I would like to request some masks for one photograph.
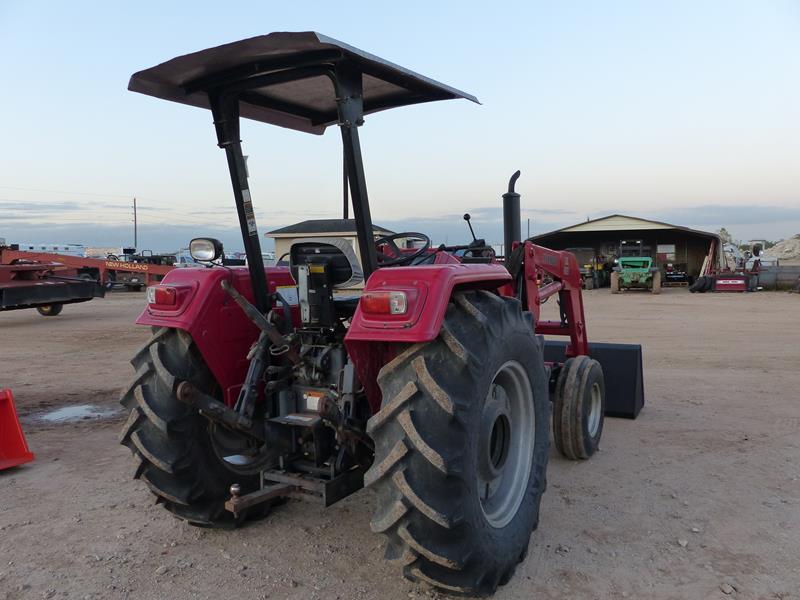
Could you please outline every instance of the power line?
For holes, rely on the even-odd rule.
[[[58,190],[50,190],[30,188],[5,186],[0,186],[0,189],[46,193],[53,193],[71,195],[81,195],[88,196],[107,197],[128,198],[132,197],[130,195],[97,193],[81,192]]]

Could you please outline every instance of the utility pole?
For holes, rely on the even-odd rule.
[[[530,229],[530,218],[528,218],[527,221],[527,235],[526,239],[530,238],[531,234]]]
[[[137,210],[137,204],[135,196],[133,199],[133,212],[134,220],[133,218],[134,226],[134,247],[138,249],[138,233]]]

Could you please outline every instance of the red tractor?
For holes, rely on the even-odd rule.
[[[121,397],[130,414],[120,436],[138,460],[137,475],[173,515],[199,525],[230,526],[261,515],[283,497],[314,497],[329,505],[368,485],[377,495],[371,529],[388,537],[386,556],[399,562],[406,577],[453,591],[488,594],[507,581],[526,554],[546,483],[552,394],[554,443],[570,459],[587,459],[598,449],[607,399],[602,364],[590,358],[583,313],[580,270],[573,255],[520,242],[519,196],[512,181],[504,198],[506,248],[514,248],[503,264],[481,239],[464,246],[433,247],[425,234],[405,232],[374,240],[358,131],[366,114],[412,104],[471,96],[318,33],[273,33],[182,56],[132,76],[129,90],[211,110],[219,147],[225,150],[247,258],[247,267],[221,267],[222,246],[216,239],[192,240],[192,256],[208,268],[175,269],[148,291],[148,305],[136,323],[153,327],[153,338],[132,358],[136,375]],[[239,133],[240,117],[320,135],[332,124],[340,127],[358,237],[358,258],[351,244],[337,238],[300,240],[291,247],[288,267],[264,267]],[[641,393],[640,347],[600,348],[601,361],[614,363],[616,385],[634,381],[632,390],[617,388],[622,403]],[[559,360],[545,363],[543,334],[570,336]],[[560,305],[560,320],[539,320],[540,304],[556,294]],[[365,280],[363,292],[351,291]]]

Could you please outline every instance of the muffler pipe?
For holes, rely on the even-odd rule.
[[[521,173],[518,169],[511,177],[509,181],[507,193],[502,195],[503,201],[504,244],[503,253],[505,257],[509,256],[512,250],[513,243],[516,241],[521,241],[521,225],[520,194],[515,192],[515,184]]]

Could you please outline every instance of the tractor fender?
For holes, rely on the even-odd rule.
[[[389,268],[379,269],[372,274],[364,290],[364,294],[376,291],[406,291],[408,307],[404,315],[372,315],[364,313],[359,305],[355,313],[345,338],[345,343],[367,341],[410,343],[429,342],[438,336],[451,297],[455,289],[496,289],[511,282],[511,276],[504,266],[497,264],[459,264],[453,263],[415,266],[393,269]]]
[[[365,391],[373,414],[380,410],[382,399],[377,377],[380,369],[391,360],[408,344],[430,342],[439,335],[448,305],[454,292],[463,289],[481,289],[496,290],[512,283],[512,277],[506,268],[499,264],[473,264],[447,263],[441,264],[379,269],[371,275],[364,290],[364,295],[377,291],[406,291],[408,307],[404,315],[371,315],[364,313],[359,303],[345,338],[346,349]]]
[[[258,335],[258,330],[241,309],[221,287],[221,282],[227,279],[248,301],[253,302],[253,296],[249,273],[247,267],[214,267],[210,268],[180,268],[171,270],[158,285],[176,288],[177,303],[172,307],[164,307],[148,304],[135,323],[141,325],[180,329],[190,334],[207,365],[223,390],[226,404],[233,405],[248,368],[247,353]],[[295,284],[287,267],[267,267],[266,272],[269,292],[281,291],[285,288],[287,297],[295,288]],[[297,308],[293,306],[293,318],[298,319]],[[293,304],[292,298],[287,298],[288,304]]]

